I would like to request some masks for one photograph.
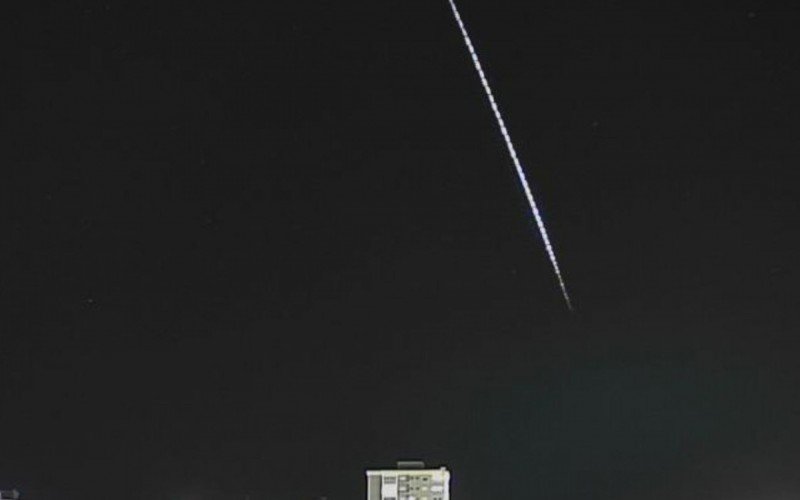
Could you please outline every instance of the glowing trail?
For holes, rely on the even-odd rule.
[[[542,218],[539,211],[508,131],[480,62],[477,54],[454,0],[448,0],[462,35],[486,94],[514,165],[537,225],[566,303],[568,308],[572,311],[572,304],[553,249],[551,244]]]

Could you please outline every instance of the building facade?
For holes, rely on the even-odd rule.
[[[450,500],[449,491],[450,472],[444,467],[434,469],[426,468],[422,462],[399,462],[396,469],[367,470],[367,500]]]

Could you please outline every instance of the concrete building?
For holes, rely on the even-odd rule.
[[[398,462],[396,469],[367,470],[367,500],[450,500],[449,489],[450,472],[444,467],[434,469],[426,468],[423,462]]]

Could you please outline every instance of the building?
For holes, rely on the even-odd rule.
[[[367,470],[367,500],[450,500],[449,489],[450,472],[444,467],[434,469],[426,468],[423,462],[398,462],[396,469]]]

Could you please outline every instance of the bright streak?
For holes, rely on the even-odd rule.
[[[563,296],[569,310],[573,309],[572,304],[545,226],[513,144],[511,138],[479,59],[454,0],[448,0],[462,35],[486,94],[514,165],[519,179],[529,204],[543,241],[547,253],[558,281]]]

